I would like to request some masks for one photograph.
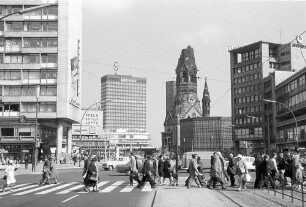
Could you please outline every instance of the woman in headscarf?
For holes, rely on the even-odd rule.
[[[8,165],[5,170],[5,174],[4,178],[5,180],[5,184],[3,186],[3,192],[5,192],[5,188],[8,187],[10,187],[10,192],[14,191],[12,189],[13,185],[16,181],[15,177],[14,176],[14,171],[17,170],[17,169],[14,164],[13,160],[9,160],[8,163]]]
[[[55,166],[54,157],[49,157],[50,165],[50,182],[56,184],[57,184],[58,176],[58,174]]]
[[[93,187],[93,191],[96,192],[98,191],[97,184],[99,179],[98,172],[98,167],[96,165],[97,158],[95,156],[91,161],[91,163],[89,164],[86,176],[84,180],[84,185],[86,186],[84,190],[88,192],[90,191],[89,187]]]
[[[46,184],[44,183],[49,184],[50,184],[50,178],[51,174],[50,169],[50,162],[49,158],[45,157],[45,160],[43,166],[41,178],[39,184],[39,185]]]
[[[227,189],[224,186],[224,170],[222,166],[222,163],[220,158],[221,154],[220,152],[216,152],[214,155],[212,168],[211,171],[211,175],[213,183],[213,188],[216,188],[216,184],[218,181],[221,185],[222,189]],[[210,187],[209,185],[208,187]]]

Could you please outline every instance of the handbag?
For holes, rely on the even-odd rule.
[[[246,173],[248,174],[245,174],[245,178],[247,182],[250,182],[251,181],[251,177],[250,174]]]
[[[3,178],[3,180],[6,180],[7,179],[7,175],[4,175]]]
[[[89,180],[94,181],[98,181],[98,177],[94,176],[90,176],[89,179]]]
[[[83,176],[83,179],[85,179],[87,175],[87,171],[83,174],[82,178]]]

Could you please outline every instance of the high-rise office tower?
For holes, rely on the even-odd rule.
[[[23,160],[26,158],[31,161],[35,140],[37,136],[37,148],[44,153],[57,152],[57,159],[64,152],[71,154],[71,143],[72,135],[71,131],[72,123],[80,122],[81,93],[80,89],[81,71],[82,17],[82,5],[80,0],[69,1],[65,0],[35,0],[31,1],[17,0],[2,0],[0,4],[0,18],[9,14],[40,5],[50,4],[45,7],[21,14],[16,14],[6,17],[0,21],[0,139],[0,147],[5,148],[11,158]]]
[[[101,93],[102,109],[104,114],[103,119],[103,128],[114,132],[123,129],[129,132],[146,132],[146,85],[147,83],[145,78],[128,76],[124,75],[106,75],[101,78]]]

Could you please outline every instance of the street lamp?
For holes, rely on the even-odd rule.
[[[100,104],[105,103],[111,101],[109,98],[108,100],[95,102],[95,103],[89,106],[85,111],[81,119],[80,124],[80,130],[79,137],[80,135],[80,140],[82,140],[82,123],[83,119],[85,116],[88,110],[95,105],[99,103],[102,103]]]
[[[263,101],[272,103],[276,103],[280,104],[289,110],[293,117],[295,121],[296,132],[295,137],[296,135],[297,149],[298,147],[298,135],[297,137],[298,129],[297,120],[293,112],[290,108],[291,107],[289,107],[285,104],[281,102],[275,101],[276,100],[263,99]]]
[[[35,127],[34,145],[33,151],[32,168],[32,172],[35,172],[36,170],[37,161],[38,157],[38,149],[37,151],[38,145],[37,135],[38,129],[38,111],[39,109],[38,104],[38,100],[40,92],[40,85],[36,85],[36,104]]]
[[[32,12],[32,11],[40,9],[51,6],[51,4],[43,4],[41,5],[32,7],[25,9],[20,10],[6,15],[1,17],[0,20],[0,21],[7,17],[11,16],[12,15],[17,14],[21,15],[27,13]]]

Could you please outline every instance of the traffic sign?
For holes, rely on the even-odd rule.
[[[20,122],[18,123],[27,123],[28,121],[27,117],[24,115],[22,115],[20,116],[18,121]]]

